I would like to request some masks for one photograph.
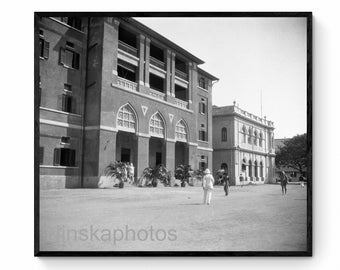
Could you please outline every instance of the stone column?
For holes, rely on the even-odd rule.
[[[105,168],[112,162],[116,161],[116,144],[117,132],[113,131],[100,130],[99,132],[100,138],[99,149],[98,170],[98,174],[100,175],[104,175]]]
[[[113,77],[112,83],[115,85],[117,84],[118,70],[117,72],[118,58],[118,42],[119,26],[120,22],[117,20],[113,20],[113,42],[111,46],[112,46],[113,53],[114,55],[111,61],[113,61],[113,67],[112,71]]]
[[[167,169],[171,171],[172,176],[174,176],[175,168],[175,142],[173,141],[166,141],[166,160],[165,165]]]
[[[145,78],[144,76],[145,87],[150,87],[149,82],[149,73],[150,57],[150,39],[148,38],[146,38],[145,47]]]
[[[173,51],[171,54],[171,88],[170,86],[171,92],[171,96],[174,97],[175,97],[175,59],[176,55]]]
[[[168,49],[167,48],[166,55],[166,91],[167,97],[171,95],[171,60],[172,62],[171,55],[171,51]]]
[[[197,154],[197,145],[193,145],[189,144],[188,147],[188,152],[189,158],[188,156],[189,161],[189,165],[191,165],[191,168],[194,170],[198,169],[198,166],[196,158]]]
[[[190,62],[188,63],[189,71],[188,69],[189,76],[189,80],[188,91],[187,89],[188,93],[188,105],[189,109],[192,109],[192,99],[193,83],[193,66],[192,62]]]
[[[144,84],[144,68],[145,44],[145,36],[141,34],[140,34],[138,38],[139,42],[138,44],[139,54],[139,69],[138,78],[139,86],[139,90],[140,92],[141,88]]]
[[[149,167],[149,137],[146,137],[138,136],[137,141],[137,151],[138,161],[136,165],[137,169],[136,171],[136,175],[137,179],[142,175],[144,169],[148,167]]]

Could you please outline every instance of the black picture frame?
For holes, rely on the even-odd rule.
[[[78,256],[90,256],[94,257],[101,256],[127,256],[131,257],[142,256],[152,256],[156,257],[165,256],[175,256],[179,257],[188,256],[220,257],[225,256],[247,256],[252,257],[256,256],[263,257],[291,257],[312,256],[313,252],[313,219],[312,206],[313,186],[312,163],[312,143],[313,139],[312,128],[313,88],[313,17],[312,12],[98,12],[34,12],[34,80],[34,256],[42,257],[67,256],[71,257]],[[297,17],[306,18],[307,22],[307,101],[307,143],[308,159],[307,178],[309,178],[307,196],[307,251],[41,251],[39,230],[40,226],[40,194],[39,177],[40,173],[39,164],[39,136],[40,132],[38,91],[39,87],[39,36],[38,25],[39,17],[58,16],[75,16],[80,16],[103,17],[107,16],[112,17],[251,17],[255,18],[280,17]]]

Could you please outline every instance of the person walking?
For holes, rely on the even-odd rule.
[[[243,173],[241,173],[239,179],[240,177],[240,182],[242,188],[244,183],[244,178]]]
[[[134,167],[132,162],[131,162],[128,168],[128,177],[131,184],[135,183],[134,182]]]
[[[224,179],[224,187],[225,195],[228,196],[229,192],[229,188],[230,184],[229,179],[229,177],[226,173],[223,175]]]
[[[211,199],[214,182],[214,179],[212,175],[211,174],[210,170],[207,168],[204,172],[203,180],[202,181],[202,185],[204,192],[204,197],[203,204],[208,204],[209,206]]]
[[[282,194],[283,195],[285,195],[287,192],[287,186],[288,178],[284,171],[282,171],[280,175]]]

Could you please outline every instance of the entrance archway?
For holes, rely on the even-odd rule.
[[[133,163],[135,167],[136,166],[138,161],[137,156],[137,137],[135,134],[123,131],[118,131],[116,139],[116,159],[117,161]]]
[[[158,112],[151,116],[149,124],[149,133],[151,137],[150,136],[149,145],[149,167],[153,167],[157,166],[161,164],[165,165],[165,152],[166,154],[165,147],[165,122],[163,118],[159,112]]]
[[[228,165],[226,163],[222,163],[221,165],[221,169],[223,169],[227,175],[229,174],[228,169]]]
[[[132,163],[136,166],[138,161],[137,154],[137,143],[138,145],[136,133],[137,129],[137,116],[136,112],[131,105],[128,103],[119,108],[117,113],[116,126],[118,130],[116,140],[116,160],[118,161]]]
[[[179,165],[189,165],[189,148],[187,143],[188,141],[188,131],[187,126],[184,120],[182,119],[176,123],[175,130],[175,137],[176,141],[175,146],[175,168]]]

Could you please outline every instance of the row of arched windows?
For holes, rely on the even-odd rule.
[[[258,161],[254,161],[254,165],[250,159],[248,162],[244,159],[243,158],[242,165],[242,171],[247,171],[247,166],[248,168],[248,176],[251,177],[263,177],[264,172],[263,170],[264,168],[263,163],[261,160],[258,164]]]
[[[256,130],[254,130],[251,128],[247,129],[243,124],[242,131],[243,143],[253,144],[255,145],[259,145],[261,148],[263,145],[263,133]]]
[[[136,114],[134,110],[130,104],[126,104],[119,109],[117,116],[117,127],[122,130],[135,133],[137,129],[137,119]],[[163,138],[165,137],[165,122],[162,116],[159,112],[157,112],[151,116],[149,123],[149,132],[151,136]],[[175,139],[179,141],[186,142],[188,141],[188,130],[185,121],[182,119],[177,122],[175,129]]]

